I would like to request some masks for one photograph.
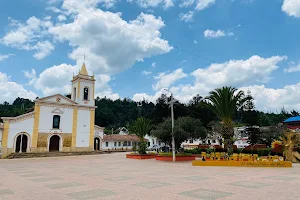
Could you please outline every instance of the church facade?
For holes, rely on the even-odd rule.
[[[26,114],[15,117],[2,117],[3,122],[1,144],[2,147],[1,154],[2,159],[12,153],[27,152],[38,152],[61,151],[65,152],[88,151],[100,150],[102,148],[103,128],[95,125],[95,103],[94,99],[95,87],[95,81],[94,76],[90,76],[87,71],[85,64],[83,64],[79,74],[73,77],[71,99],[59,94],[37,99],[35,101],[34,111]]]

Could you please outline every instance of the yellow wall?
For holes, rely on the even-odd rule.
[[[9,123],[7,120],[4,124],[4,128],[2,138],[2,147],[7,147],[8,137],[9,127]]]
[[[90,113],[90,139],[89,146],[91,149],[91,151],[94,147],[94,128],[95,122],[94,124],[95,120],[95,110],[91,110]]]
[[[92,95],[93,93],[92,100],[96,99],[95,98],[94,96],[95,94],[95,83],[93,83],[93,91]]]
[[[39,105],[35,105],[34,123],[33,127],[32,142],[32,148],[36,148],[37,147],[38,135],[39,124],[40,112],[40,107]]]
[[[292,167],[292,163],[287,161],[270,162],[256,161],[206,161],[194,160],[196,161],[192,161],[192,166],[225,166],[244,167]]]
[[[78,81],[78,84],[77,95],[78,93],[77,98],[80,98],[80,89],[81,91],[80,85],[80,81]]]
[[[72,134],[72,147],[76,147],[76,141],[77,129],[78,113],[78,108],[74,108],[73,113],[73,119]]]

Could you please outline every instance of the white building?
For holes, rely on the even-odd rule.
[[[129,134],[129,132],[125,127],[121,127],[117,130],[119,130],[119,133],[117,134],[105,135],[103,137],[102,150],[131,150],[134,144],[135,144],[136,146],[139,141],[139,137],[134,134]],[[144,138],[148,144],[148,147],[152,147],[155,145],[160,146],[163,144],[157,138],[152,136],[146,135]]]
[[[237,127],[234,129],[235,133],[235,138],[237,138],[237,141],[233,142],[235,143],[233,144],[237,146],[237,148],[244,148],[250,145],[249,143],[248,145],[248,139],[247,135],[246,130],[247,127]]]
[[[139,139],[136,135],[132,134],[124,135],[126,134],[120,135],[122,134],[113,134],[109,135],[104,135],[103,139],[102,150],[106,151],[109,150],[132,150],[134,144],[137,145],[137,143],[139,140]]]
[[[95,81],[94,76],[89,76],[85,65],[84,63],[78,75],[73,77],[71,99],[59,94],[54,95],[34,100],[35,104],[34,111],[26,114],[15,117],[1,117],[4,123],[2,128],[0,125],[0,134],[2,149],[2,158],[12,153],[25,152],[37,152],[60,151],[91,151],[101,149],[101,147],[103,136],[103,128],[94,125],[95,117],[95,103],[94,99]]]
[[[202,144],[205,145],[213,145],[211,146],[220,145],[220,146],[224,145],[224,141],[220,135],[216,133],[212,135],[203,140],[198,139],[192,140],[192,139],[184,141],[181,145],[183,147],[188,149],[189,148],[196,148],[200,145]],[[246,128],[248,127],[235,127],[234,130],[234,134],[236,139],[237,139],[234,143],[237,147],[238,148],[244,148],[247,146],[249,146],[248,142],[248,138],[246,132]]]

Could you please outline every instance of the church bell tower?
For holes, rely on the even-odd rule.
[[[92,76],[89,75],[86,67],[84,62],[82,66],[80,71],[79,71],[78,75],[74,76],[72,82],[72,92],[71,99],[76,102],[82,105],[91,106],[95,106],[94,96],[95,90],[95,82],[94,75]]]

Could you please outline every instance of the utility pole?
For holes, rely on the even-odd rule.
[[[163,90],[167,91],[171,93],[171,98],[170,102],[171,112],[172,128],[172,152],[173,162],[177,161],[176,160],[175,153],[175,145],[174,130],[174,107],[173,109],[174,102],[173,93],[170,91],[166,89]]]

